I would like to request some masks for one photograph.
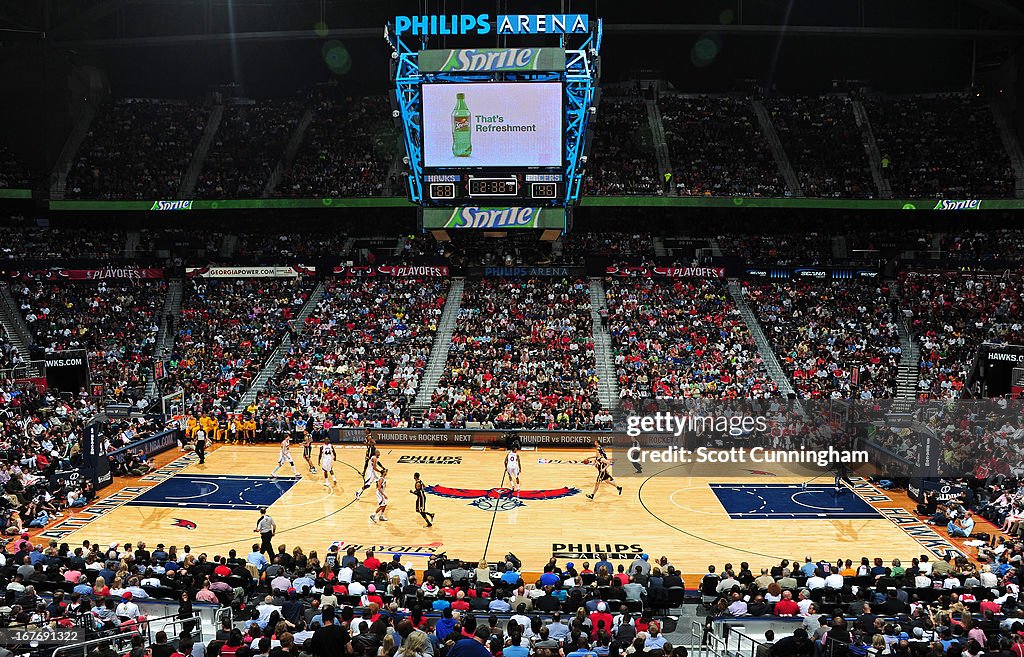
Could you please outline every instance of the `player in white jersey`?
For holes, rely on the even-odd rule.
[[[290,454],[290,438],[286,436],[281,442],[280,453],[278,464],[271,473],[271,477],[276,477],[277,470],[287,462],[292,467],[294,477],[299,476],[293,460]]]
[[[520,491],[520,460],[517,446],[513,445],[507,454],[505,460],[506,473],[513,496],[517,496]]]
[[[386,481],[387,469],[382,467],[379,476],[376,481],[377,505],[376,511],[370,515],[370,519],[375,523],[379,521],[388,521],[384,516],[388,503],[386,491],[387,479]]]
[[[367,462],[367,466],[364,472],[364,483],[362,487],[355,495],[358,500],[364,491],[372,487],[375,487],[379,478],[386,470],[379,462],[379,451],[375,447]]]
[[[320,446],[319,455],[319,463],[324,476],[324,480],[323,485],[330,490],[332,486],[337,484],[336,478],[333,472],[333,465],[335,454],[333,446],[329,442]],[[331,485],[328,485],[328,475],[331,479]]]

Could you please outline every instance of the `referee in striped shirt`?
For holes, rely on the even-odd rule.
[[[260,553],[266,552],[269,557],[272,561],[275,555],[272,543],[272,539],[276,532],[276,524],[272,518],[267,513],[267,507],[261,507],[259,510],[261,515],[254,530],[254,533],[259,533],[261,537]]]

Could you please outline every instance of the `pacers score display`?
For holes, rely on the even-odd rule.
[[[562,90],[561,83],[526,83],[424,84],[422,88],[423,106],[423,138],[424,168],[521,167],[560,167],[562,163]]]

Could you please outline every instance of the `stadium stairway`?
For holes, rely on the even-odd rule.
[[[72,108],[72,115],[78,108],[78,114],[75,118],[73,126],[55,163],[51,176],[50,199],[63,199],[65,196],[67,179],[81,145],[88,133],[99,106],[99,95],[89,94],[89,100],[82,104]]]
[[[596,365],[598,377],[598,393],[602,408],[609,410],[616,418],[619,411],[619,390],[615,373],[614,358],[610,335],[606,326],[602,323],[599,311],[603,308],[607,308],[607,301],[602,279],[592,276],[589,280],[592,322]]]
[[[258,394],[264,390],[269,380],[276,372],[281,359],[293,345],[290,335],[285,335],[277,347],[271,354],[249,388],[243,395],[235,408],[235,412],[240,412],[255,401]],[[300,336],[305,330],[305,320],[316,310],[324,296],[326,289],[323,282],[319,282],[310,294],[302,308],[290,323],[293,330]]]
[[[880,198],[891,199],[893,195],[889,179],[881,173],[881,155],[866,111],[861,101],[854,98],[851,102],[855,120],[861,132],[862,143],[867,157],[871,174]]]
[[[647,110],[648,120],[652,136],[659,173],[674,172],[671,161],[662,117],[656,101],[652,99],[645,100]],[[674,195],[673,191],[669,190],[665,195]],[[663,183],[661,179],[658,184]]]
[[[1015,178],[1015,197],[1024,199],[1024,156],[1018,139],[1014,131],[1005,106],[994,99],[989,103],[1005,149],[1010,159]]]
[[[183,293],[183,281],[179,278],[175,278],[168,281],[168,286],[164,304],[161,313],[159,328],[154,349],[154,361],[166,359],[173,350],[175,335],[175,325],[180,312]],[[147,398],[151,400],[155,399],[158,391],[153,370],[151,370],[147,372],[146,389]]]
[[[910,329],[907,317],[903,314],[899,306],[899,286],[895,282],[890,285],[890,303],[897,320],[897,328],[899,333],[901,352],[897,373],[897,388],[895,397],[892,407],[893,412],[907,413],[911,411],[917,395],[920,372],[919,368],[920,356],[919,346]]]
[[[831,239],[831,246],[833,259],[841,260],[848,258],[848,244],[845,235],[834,235]]]
[[[396,147],[395,151],[395,155],[392,159],[384,184],[383,196],[405,196],[407,192],[406,186],[401,183],[408,180],[401,175],[405,169],[404,157],[405,149],[404,145],[399,137],[399,143]]]
[[[762,101],[758,99],[751,99],[751,105],[755,112],[763,134],[772,152],[773,157],[779,170],[783,175],[788,190],[791,196],[801,198],[805,196],[798,179],[775,129],[770,117]]]
[[[218,251],[220,257],[225,258],[229,258],[233,257],[237,249],[238,243],[238,235],[231,233],[229,233],[224,235]]]
[[[6,284],[0,284],[0,324],[3,328],[3,332],[0,336],[6,334],[7,338],[24,360],[29,362],[30,356],[30,346],[33,342],[31,334]],[[33,365],[33,376],[43,376],[46,371],[39,371],[38,365]]]
[[[183,198],[191,198],[204,162],[222,119],[224,110],[223,104],[215,104],[212,109],[205,126],[203,134],[194,152],[189,166],[183,178],[180,193]]]
[[[664,257],[668,256],[668,252],[667,252],[663,238],[659,236],[653,236],[652,239],[652,244],[655,255],[659,257]]]
[[[411,409],[413,415],[419,415],[429,409],[431,397],[445,369],[447,358],[461,303],[465,284],[465,277],[456,277],[451,280],[448,296],[445,305],[435,336],[431,350],[429,360],[420,379],[416,394]]]
[[[277,163],[269,176],[262,196],[267,199],[273,194],[281,180],[285,171],[290,167],[294,160],[297,152],[303,142],[305,133],[313,118],[313,108],[307,108],[290,136],[281,160]]]
[[[124,251],[124,257],[127,259],[134,259],[136,256],[141,244],[141,233],[137,229],[127,232],[126,237]]]
[[[780,392],[786,396],[797,394],[791,382],[780,364],[769,342],[766,337],[754,312],[745,301],[741,284],[737,279],[731,278],[728,282],[729,292],[746,325],[754,338],[760,355],[770,376]]]

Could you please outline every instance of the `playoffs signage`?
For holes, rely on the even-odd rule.
[[[71,280],[78,281],[101,280],[128,280],[151,279],[163,279],[164,270],[160,268],[143,268],[130,266],[122,267],[109,267],[97,269],[76,269],[54,268],[42,270],[18,270],[5,272],[6,276],[16,279],[35,280]]]
[[[675,267],[619,264],[608,266],[605,271],[606,275],[616,277],[657,278],[725,278],[726,274],[725,268],[719,267]]]
[[[333,268],[333,273],[337,275],[356,277],[385,276],[398,277],[448,277],[450,272],[448,266],[410,266],[383,265],[379,266],[338,266]]]

